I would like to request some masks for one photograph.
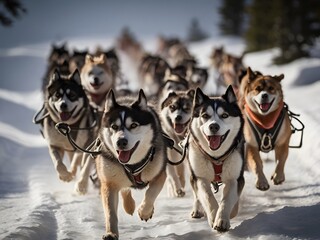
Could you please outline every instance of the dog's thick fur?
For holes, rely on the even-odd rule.
[[[96,162],[98,175],[101,182],[101,197],[105,215],[106,225],[106,234],[102,239],[118,239],[119,234],[118,229],[118,219],[117,215],[118,197],[120,191],[122,193],[124,208],[127,213],[132,215],[135,208],[135,202],[131,195],[130,187],[138,188],[142,189],[146,187],[145,195],[138,210],[138,213],[141,219],[146,221],[150,219],[154,212],[154,203],[164,184],[166,177],[166,165],[167,161],[166,148],[162,134],[162,130],[159,118],[152,106],[148,105],[146,98],[142,90],[140,90],[138,99],[122,98],[116,98],[112,90],[111,90],[106,100],[104,113],[99,133],[99,138],[101,142],[101,150],[102,154],[97,157]],[[143,167],[137,168],[143,163]]]
[[[55,124],[62,122],[67,124],[71,127],[82,128],[88,127],[94,120],[87,98],[81,84],[79,71],[77,70],[72,74],[68,76],[63,76],[56,70],[53,74],[47,87],[45,95],[45,110],[49,113],[48,117],[44,118],[42,125],[43,127],[42,131],[44,137],[47,141],[50,155],[60,180],[67,182],[71,181],[76,174],[77,168],[84,159],[82,159],[83,155],[82,152],[75,151],[75,150],[69,142],[67,138],[58,132],[55,128]],[[81,146],[85,146],[92,142],[94,133],[91,131],[83,130],[81,131],[72,131],[71,133],[77,144]],[[86,193],[87,189],[90,167],[89,165],[88,167],[82,170],[80,178],[76,184],[76,190],[82,194]],[[70,171],[67,168],[63,162],[64,154],[67,153],[71,162]],[[89,163],[84,163],[91,165],[90,161]]]
[[[247,70],[247,74],[242,78],[240,88],[240,104],[246,117],[244,131],[246,143],[246,155],[248,167],[251,169],[256,176],[256,187],[260,190],[268,190],[270,186],[266,177],[263,171],[263,162],[260,155],[261,145],[258,142],[253,129],[250,125],[250,122],[248,117],[250,112],[260,120],[261,124],[260,128],[267,132],[275,127],[272,123],[279,118],[283,116],[282,122],[280,122],[278,135],[273,139],[274,143],[273,148],[275,152],[276,167],[274,172],[271,177],[272,181],[276,185],[280,184],[285,181],[284,167],[288,156],[289,147],[289,143],[291,135],[291,131],[290,122],[287,111],[283,110],[283,94],[281,82],[285,75],[274,76],[264,75],[258,72],[253,72],[250,67]],[[263,150],[267,152],[273,150],[271,149],[267,150]],[[262,146],[262,150],[266,147]]]
[[[193,104],[193,114],[190,125],[189,152],[188,156],[190,165],[191,175],[191,184],[194,194],[194,203],[193,210],[191,214],[193,218],[198,218],[203,216],[201,205],[205,211],[209,225],[213,228],[219,231],[227,231],[230,227],[230,218],[237,216],[239,197],[244,186],[243,168],[244,170],[243,143],[243,120],[240,108],[238,107],[236,97],[230,85],[222,97],[209,97],[202,92],[199,88],[196,91]],[[223,195],[220,204],[216,200],[211,189],[211,183],[219,183],[224,183]],[[217,170],[220,165],[220,172]]]
[[[93,56],[87,53],[85,63],[81,70],[81,82],[86,92],[90,102],[93,106],[101,110],[103,110],[106,95],[111,88],[114,88],[115,80],[115,76],[114,76],[104,53],[99,56]]]
[[[191,118],[192,108],[193,99],[195,90],[191,89],[193,90],[185,91],[171,92],[167,97],[161,104],[160,116],[164,132],[175,142],[175,148],[180,149],[178,143],[182,141],[188,129],[189,122]],[[168,165],[167,168],[167,174],[168,176],[167,181],[169,196],[182,197],[185,195],[185,164],[183,163],[176,166]],[[178,161],[181,157],[176,150],[172,149],[168,149],[168,158],[174,161]]]

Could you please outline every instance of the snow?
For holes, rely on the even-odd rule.
[[[97,191],[90,184],[88,194],[84,196],[77,195],[74,190],[74,182],[68,183],[61,182],[58,178],[48,153],[47,146],[39,131],[39,126],[32,123],[32,118],[43,102],[40,91],[41,79],[45,71],[46,59],[54,35],[47,34],[43,39],[34,37],[13,41],[18,33],[14,32],[10,37],[6,36],[0,46],[0,67],[1,71],[0,96],[0,239],[100,239],[104,232],[104,216],[100,197]],[[286,182],[277,186],[272,185],[268,191],[262,192],[255,188],[253,173],[245,172],[246,185],[241,196],[239,215],[231,220],[231,230],[226,233],[219,233],[210,229],[206,219],[192,219],[190,215],[193,199],[192,192],[188,184],[185,198],[173,198],[168,196],[166,185],[156,201],[154,217],[147,222],[142,222],[135,211],[133,216],[127,215],[119,203],[119,225],[120,239],[164,239],[168,240],[221,239],[257,239],[262,240],[273,239],[320,239],[320,168],[319,164],[320,156],[320,124],[320,74],[320,58],[315,58],[297,60],[287,65],[275,66],[271,64],[272,57],[278,53],[276,49],[244,55],[244,63],[254,69],[270,75],[284,73],[286,77],[283,81],[285,101],[293,112],[301,114],[300,120],[305,124],[303,146],[299,149],[290,149],[289,156],[285,169]],[[213,34],[210,39],[190,45],[190,51],[198,57],[201,65],[208,66],[208,57],[213,47],[224,45],[227,52],[242,54],[245,45],[241,39],[221,37]],[[66,36],[69,47],[94,49],[98,45],[109,48],[114,43],[115,35],[120,32],[113,32],[113,36],[105,37],[99,35],[87,37],[77,34],[71,37]],[[139,38],[147,50],[154,51],[156,32],[148,32],[149,36]],[[265,175],[270,176],[275,166],[274,161],[265,161],[264,166]],[[133,191],[137,204],[141,201],[143,191]],[[18,32],[24,25],[22,20],[17,26]],[[273,152],[265,156],[273,159]],[[216,197],[220,198],[221,190]],[[319,51],[317,45],[314,52]]]

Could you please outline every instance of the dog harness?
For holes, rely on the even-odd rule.
[[[260,151],[267,153],[274,149],[275,143],[284,119],[286,110],[285,106],[287,106],[281,101],[279,108],[273,112],[267,115],[262,117],[255,113],[250,110],[246,103],[245,108],[245,112],[250,126],[253,132],[259,147]]]
[[[141,173],[148,163],[152,161],[155,153],[155,147],[151,147],[146,156],[143,160],[135,164],[122,164],[122,165],[125,170],[125,172],[133,184],[132,188],[133,187],[139,188],[143,188],[147,186],[148,185],[148,181],[147,183],[142,181],[141,177]]]
[[[224,160],[228,158],[234,151],[236,149],[242,144],[240,143],[244,143],[244,139],[238,136],[234,141],[234,142],[228,150],[228,151],[221,156],[217,158],[216,158],[208,154],[195,140],[195,136],[192,137],[194,138],[192,142],[192,143],[196,144],[195,145],[202,153],[204,155],[209,159],[213,167],[215,173],[212,182],[211,182],[215,190],[215,194],[219,191],[219,187],[222,183],[221,175],[223,170],[223,166]]]

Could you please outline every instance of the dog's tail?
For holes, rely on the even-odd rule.
[[[130,215],[133,215],[135,208],[135,201],[132,196],[131,192],[132,191],[128,188],[121,190],[121,194],[123,199],[123,207],[126,212]]]

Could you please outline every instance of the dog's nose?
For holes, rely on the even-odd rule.
[[[122,138],[117,141],[117,145],[120,149],[124,149],[128,144],[128,140],[126,138]]]
[[[209,125],[209,128],[212,133],[215,133],[219,131],[220,127],[217,123],[213,123]]]
[[[99,78],[98,77],[94,77],[94,84],[97,85],[99,84]]]
[[[268,95],[269,94],[266,93],[262,94],[262,98],[263,100],[267,100],[268,99]]]
[[[181,115],[177,115],[175,119],[177,121],[181,121],[182,120],[182,116]]]
[[[62,102],[60,106],[60,109],[63,111],[67,110],[67,104],[64,102]]]

